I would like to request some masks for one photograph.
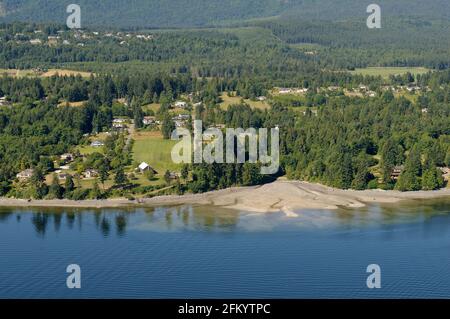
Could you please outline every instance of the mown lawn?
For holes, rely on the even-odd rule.
[[[137,163],[146,162],[158,172],[158,177],[162,177],[166,170],[178,172],[181,170],[181,165],[173,163],[171,156],[171,151],[173,147],[178,141],[164,140],[160,132],[136,132],[133,136],[134,141],[133,150],[133,160]]]

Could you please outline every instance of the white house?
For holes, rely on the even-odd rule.
[[[32,169],[27,169],[17,174],[16,177],[20,180],[26,180],[31,178],[34,172],[34,170]]]
[[[6,96],[2,96],[4,97],[0,97],[0,106],[3,106],[8,104],[8,102],[6,98]]]
[[[155,170],[145,162],[143,162],[138,166],[138,170],[142,173],[146,172],[144,171],[149,171],[149,170],[153,171],[153,173],[157,174],[157,171]]]
[[[153,116],[145,116],[143,119],[143,123],[144,125],[148,125],[155,124],[155,119],[157,119]]]
[[[93,141],[91,144],[92,147],[100,147],[104,146],[104,143],[100,141]]]
[[[98,176],[98,171],[91,169],[89,169],[83,172],[84,177],[90,179],[88,178],[93,178],[97,176]]]
[[[293,91],[291,89],[287,88],[280,88],[279,90],[279,94],[289,94]]]
[[[37,45],[42,44],[42,41],[39,39],[31,39],[29,42],[33,45]]]
[[[70,175],[70,174],[63,172],[61,172],[57,174],[58,179],[61,180],[66,180]]]
[[[182,101],[179,101],[175,102],[174,106],[177,108],[181,108],[183,109],[187,107],[189,105],[186,102]]]
[[[70,153],[64,153],[66,154],[62,154],[60,157],[61,161],[68,162],[72,161],[74,159],[74,155]]]

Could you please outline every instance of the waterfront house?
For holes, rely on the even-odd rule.
[[[4,106],[9,104],[7,100],[6,96],[2,96],[4,97],[0,97],[0,106]]]
[[[120,123],[113,123],[113,129],[117,131],[122,131],[126,129],[128,127],[124,124]]]
[[[450,181],[450,168],[448,167],[441,167],[440,170],[442,171],[443,177],[445,181]]]
[[[138,170],[142,173],[147,172],[145,171],[150,171],[150,170],[155,174],[157,174],[157,171],[155,170],[145,162],[143,162],[138,166]]]
[[[399,176],[400,176],[404,169],[404,166],[402,165],[400,166],[395,166],[392,171],[391,175],[391,179],[396,180],[398,180]]]

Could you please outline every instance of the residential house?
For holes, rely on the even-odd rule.
[[[153,171],[154,174],[157,174],[157,171],[155,170],[145,162],[143,162],[138,166],[138,169],[141,173],[145,173],[147,171],[151,171],[149,170]]]
[[[359,88],[361,91],[367,91],[369,88],[365,85],[360,85]]]
[[[169,179],[174,180],[176,180],[180,178],[180,174],[176,172],[169,172]]]
[[[59,180],[65,180],[70,176],[71,176],[70,174],[63,172],[59,172],[61,173],[57,173],[57,176]]]
[[[178,114],[178,115],[172,118],[172,119],[174,122],[176,127],[181,127],[185,126],[186,122],[189,120],[190,116],[189,114]]]
[[[188,104],[186,102],[182,101],[177,101],[176,103],[175,101],[174,107],[178,108],[182,108],[183,109],[187,108]]]
[[[4,106],[8,104],[8,102],[6,98],[6,96],[2,96],[4,97],[0,97],[0,106]]]
[[[113,120],[113,125],[114,123],[117,124],[123,124],[127,122],[127,119],[121,118],[116,118],[114,119]]]
[[[114,129],[119,131],[124,130],[128,127],[124,124],[120,123],[113,123],[113,127]]]
[[[89,169],[85,171],[84,170],[83,175],[84,177],[90,179],[90,178],[94,178],[98,176],[98,171],[93,169]]]
[[[145,116],[143,119],[143,123],[144,125],[148,125],[155,124],[156,122],[156,118],[153,116]]]
[[[69,162],[73,161],[74,159],[74,155],[70,153],[65,153],[60,156],[60,160],[66,163]]]
[[[38,39],[31,39],[29,42],[33,45],[37,45],[42,44],[42,40]]]
[[[104,143],[100,141],[93,141],[91,144],[92,147],[100,147],[104,146]]]
[[[396,180],[398,180],[399,176],[400,176],[404,169],[404,166],[402,165],[400,166],[395,166],[392,171],[391,175],[391,179]]]
[[[59,37],[55,36],[48,36],[48,44],[51,45],[57,45]]]
[[[450,181],[450,168],[448,167],[441,167],[440,170],[442,171],[444,180],[449,181]]]
[[[20,180],[26,180],[31,178],[34,172],[34,170],[32,169],[26,169],[16,175],[16,177]]]
[[[302,94],[307,93],[309,89],[307,88],[298,88],[300,89],[296,89],[295,92],[295,93]]]

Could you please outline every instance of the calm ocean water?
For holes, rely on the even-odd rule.
[[[185,206],[165,208],[120,210],[116,209],[91,210],[81,209],[22,209],[0,208],[0,298],[242,298],[354,298],[358,297],[379,298],[387,297],[402,298],[450,297],[450,200],[432,200],[382,206],[376,205],[361,209],[350,209],[335,211],[301,211],[298,218],[290,218],[281,213],[261,215],[238,212],[211,207],[195,207]],[[67,289],[66,284],[66,266],[77,263],[81,268],[82,289]],[[382,289],[368,289],[366,267],[370,264],[379,264],[381,268]]]

